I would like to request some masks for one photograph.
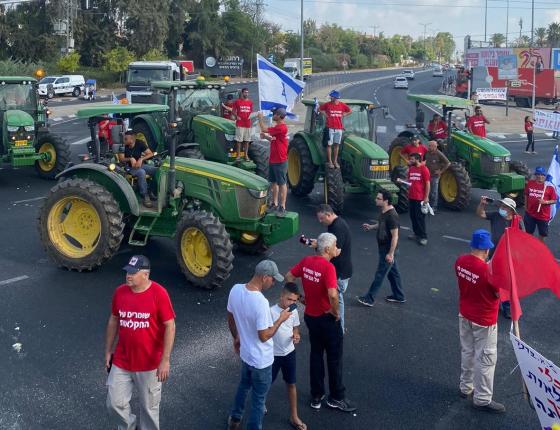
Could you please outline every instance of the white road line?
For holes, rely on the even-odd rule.
[[[380,133],[386,133],[387,131],[387,127],[385,126],[377,126],[377,132]]]
[[[9,279],[2,281],[0,281],[0,286],[8,285],[13,283],[27,279],[29,279],[29,276],[25,275],[21,276],[20,276]]]
[[[60,117],[53,117],[55,118],[51,118],[51,120],[56,121],[57,121],[57,122],[62,120],[64,118]]]
[[[71,119],[59,122],[55,124],[52,124],[53,127],[56,126],[66,123],[72,122],[74,121],[81,120],[78,118],[75,118]]]
[[[518,135],[522,138],[527,138],[527,134],[525,133],[521,133]]]
[[[447,239],[454,240],[466,243],[470,243],[470,241],[466,239],[456,237],[447,235],[443,235],[442,237]]]
[[[14,201],[13,203],[14,205],[31,202],[42,200],[46,198],[45,196],[40,196],[42,197],[38,197],[22,200]]]
[[[523,140],[504,140],[506,141],[501,141],[500,144],[507,143],[519,143],[526,144],[527,142]],[[557,139],[542,139],[536,138],[535,141],[538,142],[550,141],[554,141]]]
[[[549,137],[552,137],[553,133],[551,132],[545,132],[544,134]]]
[[[71,143],[71,145],[80,145],[85,143],[91,140],[90,136]]]
[[[69,114],[68,117],[71,118],[76,118],[76,115],[74,114]]]
[[[401,125],[397,125],[395,126],[395,130],[398,134],[399,133],[405,130],[405,127]]]

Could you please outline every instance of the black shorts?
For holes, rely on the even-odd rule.
[[[549,225],[548,221],[540,220],[536,219],[529,214],[525,213],[523,221],[524,221],[525,229],[527,233],[533,235],[536,228],[538,229],[539,236],[544,237],[548,237],[548,225]]]
[[[274,356],[274,361],[272,365],[272,382],[274,382],[281,368],[284,381],[288,384],[296,384],[296,352],[295,350],[285,356]]]
[[[282,163],[269,163],[269,182],[274,183],[280,185],[285,185],[287,182],[287,174],[288,162],[286,161]]]

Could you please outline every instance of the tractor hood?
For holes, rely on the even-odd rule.
[[[258,191],[266,191],[269,185],[267,180],[250,172],[225,164],[204,160],[176,157],[176,171],[202,176],[218,180],[250,189]],[[169,168],[168,161],[163,166]]]
[[[227,134],[231,135],[235,135],[235,124],[233,121],[217,116],[213,115],[201,114],[203,115],[198,115],[193,118],[193,122],[199,123],[216,130],[220,130]]]
[[[497,143],[487,138],[476,136],[466,132],[456,130],[452,133],[453,138],[458,140],[463,143],[481,151],[481,152],[493,157],[503,157],[512,156],[508,149]]]
[[[351,134],[345,137],[344,142],[347,148],[352,150],[363,154],[363,156],[372,159],[390,159],[386,151],[372,141],[368,140],[368,139]]]
[[[19,110],[9,110],[5,112],[5,121],[7,126],[17,127],[28,126],[34,126],[34,121],[32,116],[26,112]]]

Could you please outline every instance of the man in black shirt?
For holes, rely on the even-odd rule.
[[[403,303],[406,301],[403,293],[400,276],[395,257],[399,235],[399,218],[397,213],[391,203],[392,197],[390,192],[383,190],[377,194],[376,201],[376,206],[380,208],[380,212],[378,222],[374,224],[363,223],[362,228],[366,231],[376,229],[379,254],[379,260],[377,270],[373,281],[367,293],[363,296],[357,298],[360,303],[366,306],[373,306],[375,301],[375,297],[383,282],[386,275],[391,285],[392,294],[386,297],[386,301],[394,303]]]
[[[326,204],[322,204],[317,207],[316,213],[318,221],[323,225],[327,227],[327,231],[335,235],[337,239],[337,246],[341,251],[339,255],[330,261],[335,267],[337,274],[337,279],[339,295],[339,304],[341,324],[343,332],[345,328],[344,321],[344,304],[343,295],[348,287],[349,281],[352,275],[351,240],[351,236],[349,227],[346,221],[335,214],[331,206]]]
[[[145,142],[140,140],[137,140],[134,132],[130,130],[125,133],[124,142],[124,152],[119,153],[118,156],[120,162],[130,167],[129,173],[137,179],[139,191],[142,197],[144,206],[149,208],[153,206],[149,196],[146,175],[154,175],[157,170],[156,166],[146,165],[143,162],[153,157],[153,153]]]

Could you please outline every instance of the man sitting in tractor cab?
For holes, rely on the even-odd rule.
[[[154,156],[153,153],[145,142],[141,140],[137,140],[135,134],[132,130],[128,130],[125,134],[124,139],[124,151],[118,153],[118,158],[121,163],[128,167],[127,172],[137,179],[138,183],[139,192],[142,198],[143,205],[148,208],[152,208],[152,204],[148,190],[146,175],[153,175],[158,169],[154,166],[144,164],[144,161],[148,160]]]
[[[429,135],[430,139],[436,140],[440,140],[447,139],[448,135],[448,128],[445,122],[439,114],[434,114],[433,119],[429,122],[427,130]]]

